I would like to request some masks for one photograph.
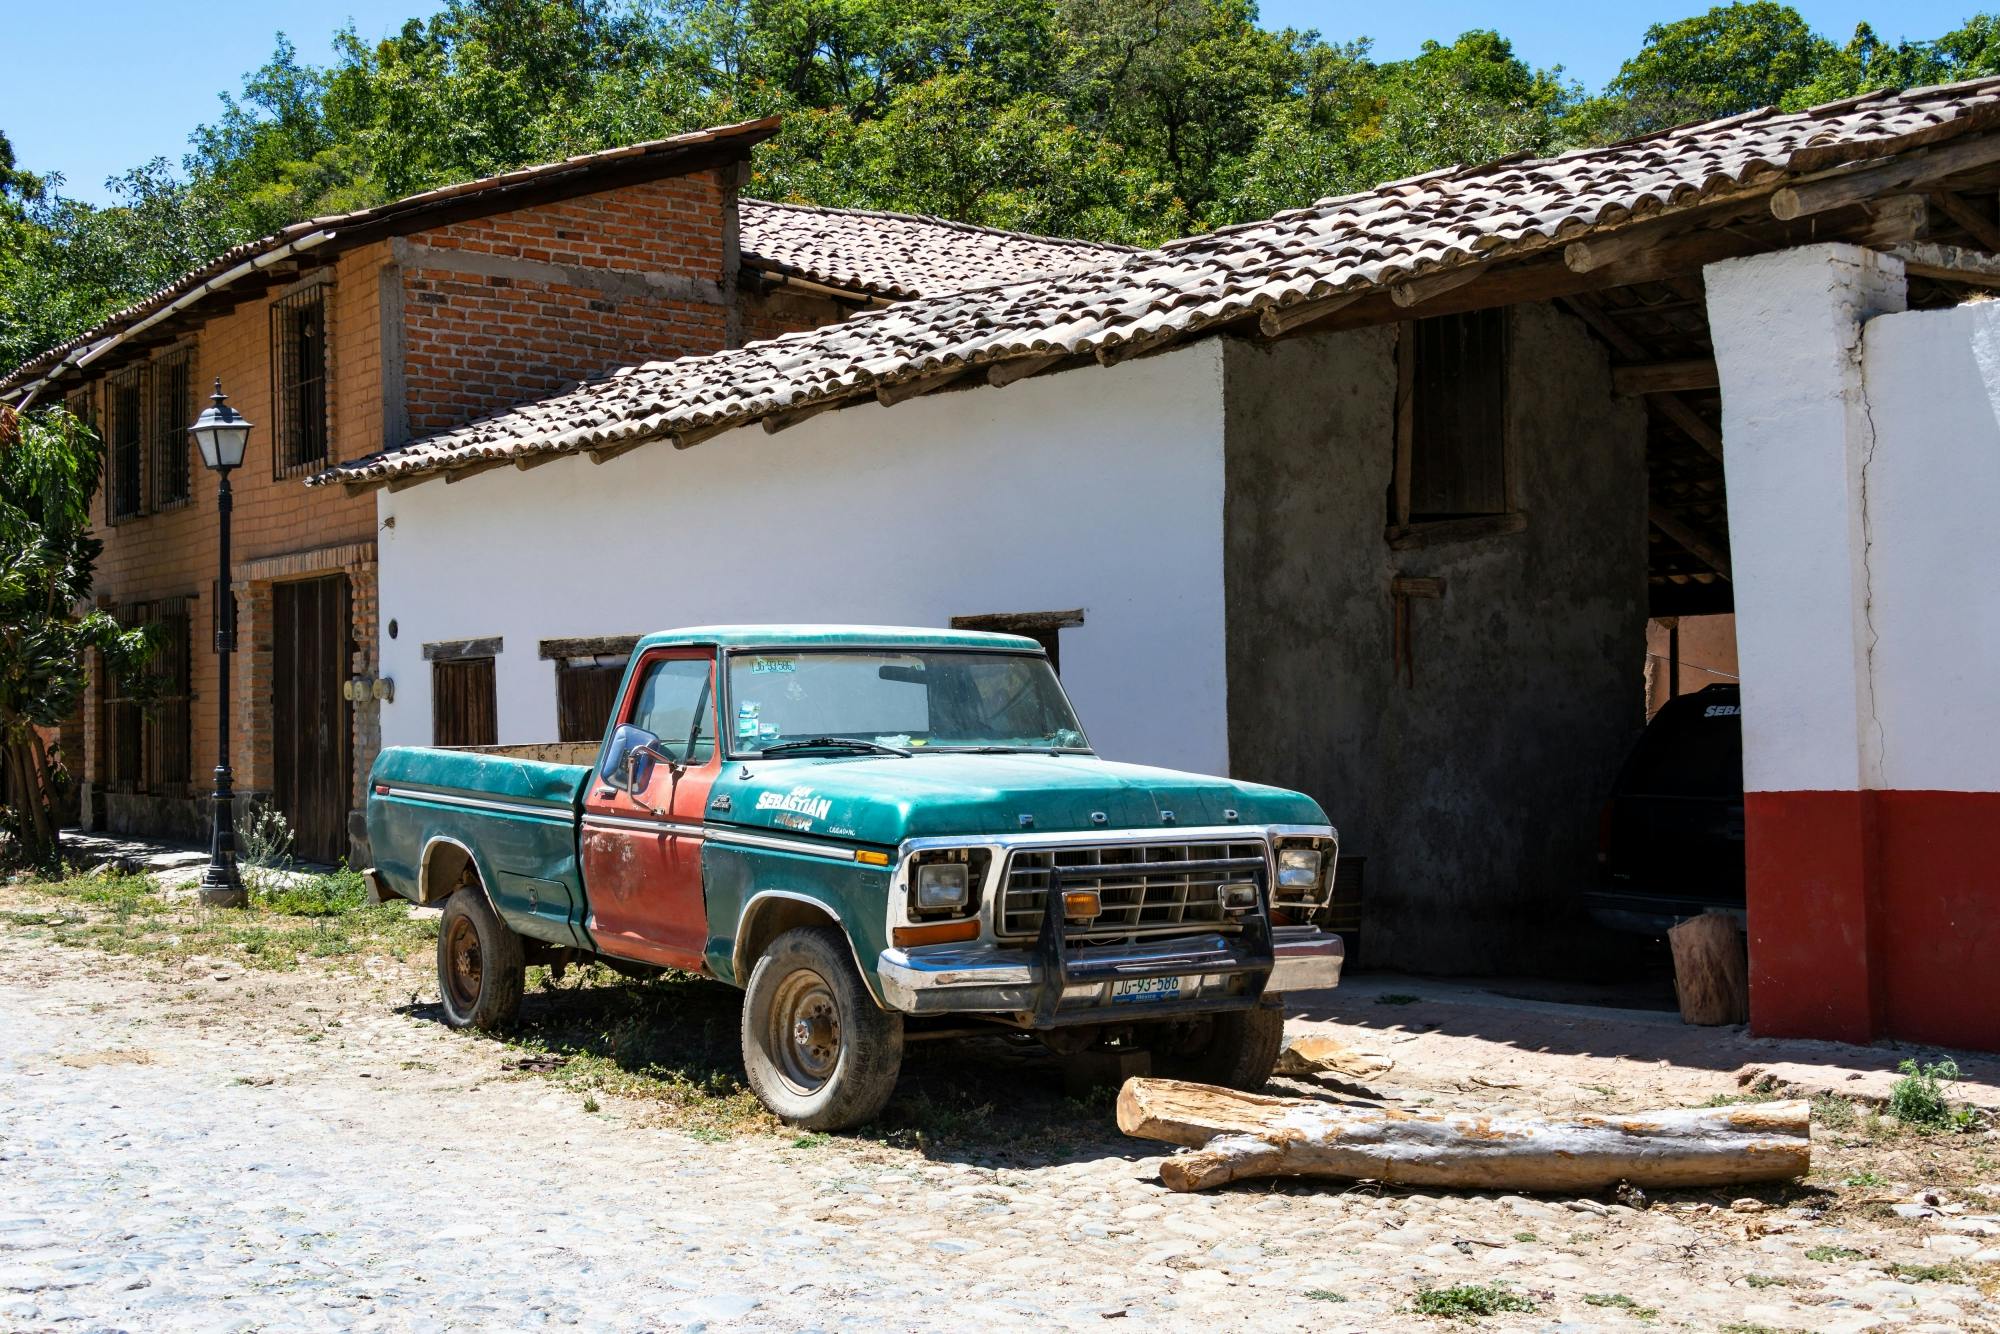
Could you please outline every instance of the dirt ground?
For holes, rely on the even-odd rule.
[[[250,968],[231,956],[54,946],[46,898],[13,886],[0,895],[0,1329],[342,1328],[883,1329],[1104,1326],[1109,1319],[1218,1329],[1694,1329],[1731,1331],[2000,1328],[2000,1143],[1991,1127],[1923,1136],[1879,1121],[1870,1102],[1904,1052],[1753,1040],[1736,1030],[1690,1030],[1665,1014],[1583,1007],[1428,980],[1360,977],[1341,990],[1292,998],[1289,1023],[1394,1062],[1367,1080],[1279,1081],[1296,1094],[1415,1107],[1518,1108],[1559,1115],[1817,1092],[1813,1175],[1798,1186],[1629,1200],[1440,1194],[1331,1183],[1249,1183],[1206,1195],[1175,1195],[1158,1185],[1159,1147],[1117,1135],[1106,1090],[1072,1095],[1054,1061],[997,1039],[919,1044],[883,1122],[853,1136],[801,1135],[776,1125],[746,1098],[734,1060],[736,993],[698,980],[629,984],[600,972],[532,990],[520,1030],[504,1039],[456,1033],[438,1023],[427,960],[405,945]],[[1954,1096],[2000,1106],[2000,1088],[1974,1080]]]

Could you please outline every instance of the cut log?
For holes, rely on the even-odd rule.
[[[1730,914],[1710,912],[1677,924],[1668,933],[1674,962],[1676,990],[1683,1022],[1696,1025],[1720,1025],[1745,1023],[1748,1015],[1747,959],[1740,929]]]
[[[1310,1175],[1442,1188],[1582,1193],[1603,1190],[1622,1182],[1645,1188],[1701,1187],[1800,1178],[1810,1167],[1809,1103],[1798,1101],[1583,1117],[1561,1123],[1526,1114],[1418,1113],[1394,1109],[1344,1107],[1313,1100],[1271,1097],[1181,1081],[1141,1078],[1127,1081],[1118,1099],[1118,1125],[1127,1134],[1195,1148],[1162,1163],[1161,1180],[1176,1191],[1202,1190],[1253,1176]]]

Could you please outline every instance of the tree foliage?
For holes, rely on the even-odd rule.
[[[153,647],[149,629],[123,629],[109,613],[88,607],[93,567],[102,545],[90,532],[91,499],[99,480],[99,449],[89,430],[60,408],[21,416],[0,404],[0,763],[8,805],[0,813],[0,834],[7,857],[43,867],[54,862],[58,850],[54,814],[59,789],[67,780],[59,756],[51,754],[41,733],[78,713],[93,650],[111,672],[138,675]]]
[[[373,42],[349,27],[333,35],[325,64],[306,60],[288,37],[193,136],[181,163],[147,162],[111,182],[112,204],[93,208],[65,196],[60,174],[22,171],[0,137],[0,364],[15,365],[229,246],[298,221],[537,161],[748,117],[782,115],[783,132],[758,152],[752,194],[931,213],[979,223],[1142,244],[1255,217],[1419,172],[1592,143],[1770,104],[1795,107],[1881,88],[1946,81],[2000,71],[2000,21],[1984,14],[1935,39],[1884,41],[1866,24],[1838,45],[1777,0],[1733,3],[1653,27],[1610,85],[1592,97],[1557,69],[1532,68],[1498,31],[1473,30],[1402,61],[1377,61],[1368,42],[1262,27],[1253,0],[447,0],[440,11]]]

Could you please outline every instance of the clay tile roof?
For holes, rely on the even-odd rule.
[[[255,277],[261,264],[275,263],[293,251],[324,255],[386,235],[406,234],[432,224],[448,210],[460,217],[510,210],[525,190],[578,196],[632,181],[658,179],[701,168],[718,150],[739,157],[779,130],[778,118],[764,118],[608,149],[425,191],[378,206],[305,220],[257,240],[240,244],[68,341],[42,353],[0,377],[0,396],[10,396],[67,360],[88,355],[92,348],[175,306]]]
[[[1359,293],[1533,252],[1670,212],[1773,189],[1787,177],[1851,169],[2000,124],[2000,78],[1945,87],[1873,94],[1795,114],[1764,110],[1543,160],[1509,160],[1477,168],[1437,172],[1118,258],[1110,265],[935,296],[858,314],[845,322],[708,355],[634,366],[436,436],[331,469],[308,481],[367,485],[528,461],[540,455],[622,448],[669,436],[684,445],[730,426],[833,406],[902,382],[971,370],[994,362],[1095,353],[1107,360],[1312,300]]]
[[[739,201],[742,261],[753,267],[875,297],[897,300],[922,297],[1110,263],[1133,251],[1131,247],[1006,231],[925,216],[746,199]]]

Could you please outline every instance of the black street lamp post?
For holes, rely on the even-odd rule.
[[[219,660],[218,711],[219,752],[211,803],[212,826],[210,860],[201,880],[200,897],[205,904],[221,907],[246,907],[247,897],[236,863],[229,736],[230,662],[235,643],[235,608],[230,586],[230,530],[232,503],[229,472],[242,464],[252,424],[228,406],[217,378],[211,404],[190,428],[205,466],[218,474],[219,570],[214,617],[214,647]]]

